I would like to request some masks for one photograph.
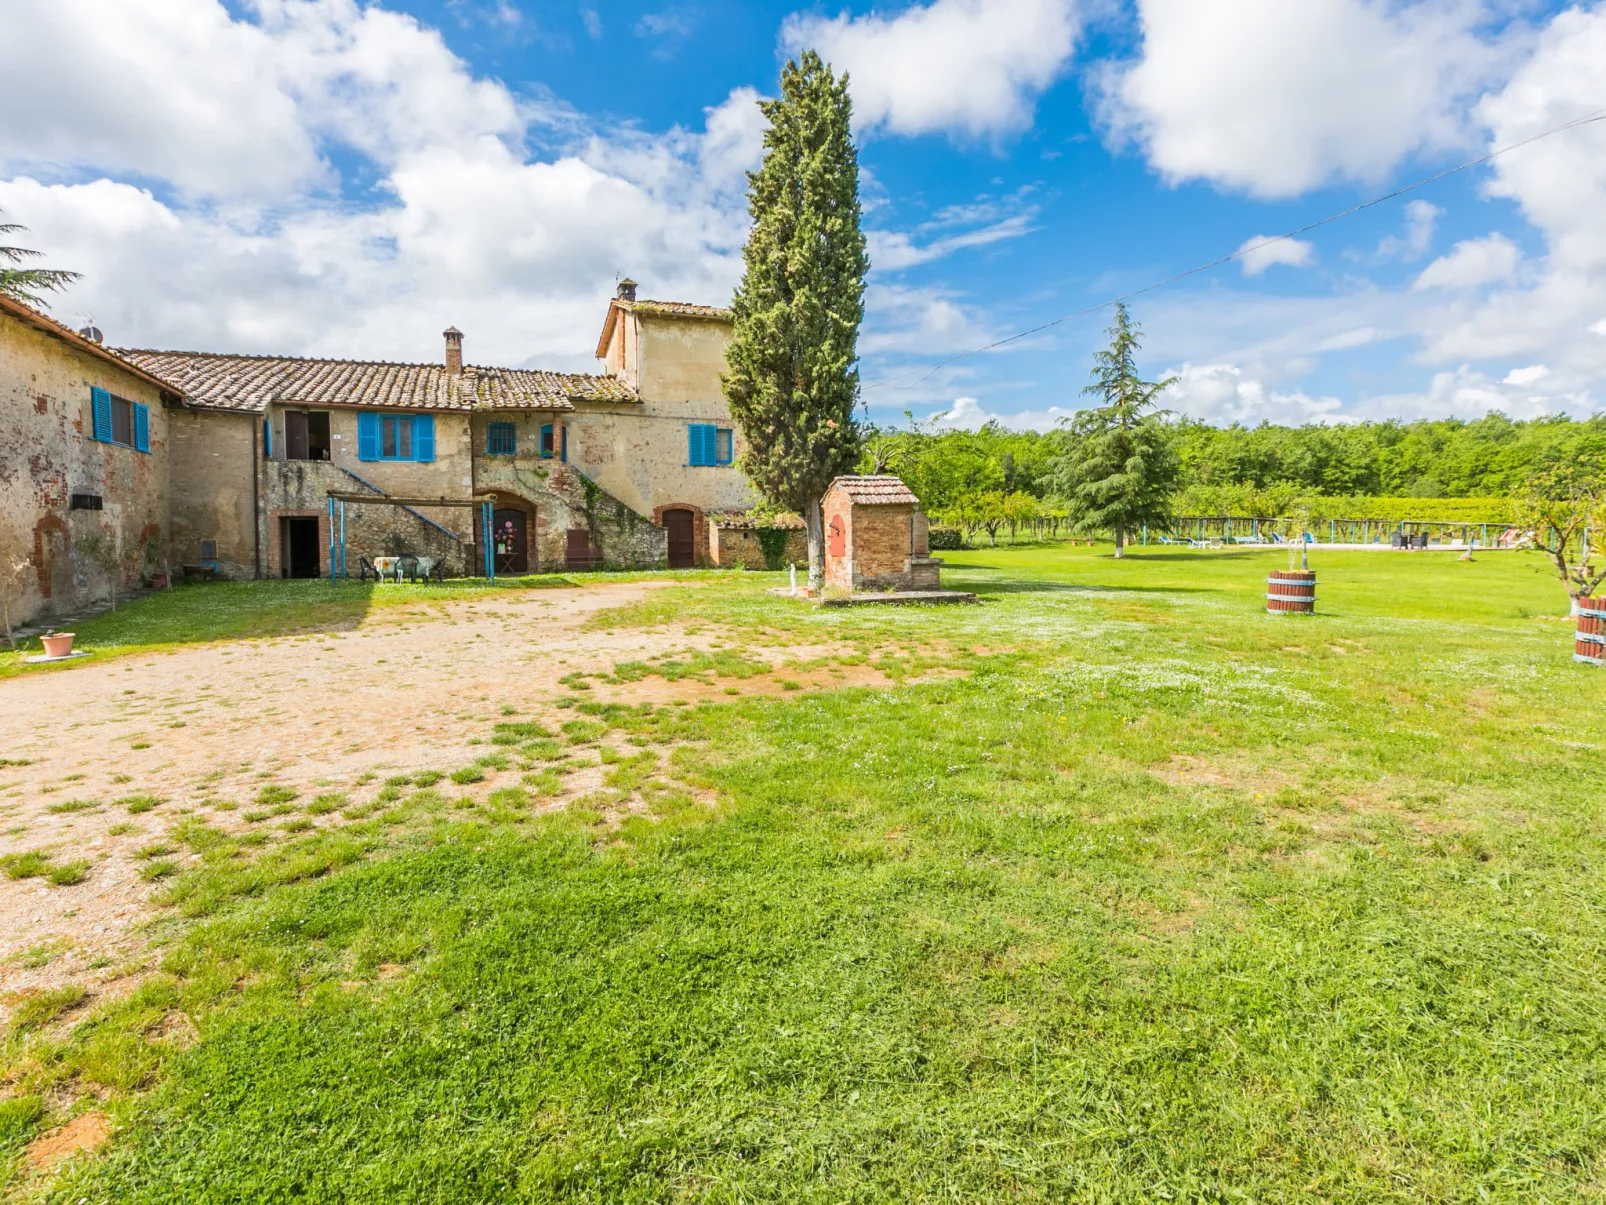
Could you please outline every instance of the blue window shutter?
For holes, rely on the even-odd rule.
[[[92,439],[109,443],[112,437],[111,400],[109,392],[97,387],[92,387]]]
[[[273,454],[272,447],[272,434],[271,419],[265,416],[263,422],[263,453],[264,459],[271,459]]]
[[[132,406],[133,414],[134,446],[136,450],[149,453],[149,425],[148,406],[136,403]]]
[[[703,434],[709,429],[701,424],[689,424],[689,464],[695,466],[701,466],[712,462],[706,454],[706,442]]]
[[[567,427],[562,427],[560,446],[560,459],[563,463],[567,463]]]
[[[379,414],[363,412],[358,414],[358,453],[360,461],[377,461],[380,457],[380,418]]]
[[[716,462],[716,428],[710,424],[703,424],[698,427],[700,435],[700,458],[697,463],[707,466],[713,466]]]
[[[549,447],[553,434],[553,424],[545,424],[540,427],[539,440],[540,454],[542,458],[549,458],[553,455]]]
[[[413,418],[413,446],[414,460],[422,462],[432,462],[434,458],[434,420],[431,414]]]

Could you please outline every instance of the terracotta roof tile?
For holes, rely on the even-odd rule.
[[[443,410],[506,409],[569,410],[574,400],[632,402],[639,400],[629,386],[617,378],[516,369],[467,366],[455,377],[440,364],[409,364],[129,349],[115,353],[141,369],[173,384],[194,406],[262,413],[268,404],[349,405],[397,409]]]
[[[919,499],[899,477],[888,475],[871,476],[840,476],[833,481],[827,492],[840,488],[857,504],[884,505],[919,505]]]
[[[689,317],[699,317],[727,321],[731,321],[731,312],[730,308],[680,302],[639,299],[633,302],[623,300],[618,303],[624,308],[639,312],[652,313]]]

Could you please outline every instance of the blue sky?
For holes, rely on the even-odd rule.
[[[0,127],[0,205],[56,263],[86,272],[55,312],[69,320],[91,314],[117,344],[420,360],[439,357],[439,330],[461,326],[475,361],[585,370],[615,274],[637,277],[644,295],[724,303],[739,274],[743,172],[756,161],[757,105],[789,52],[812,44],[853,75],[873,269],[862,347],[866,401],[878,422],[913,413],[965,426],[990,418],[1042,428],[1075,407],[1107,315],[1101,313],[929,373],[931,363],[1152,282],[1606,105],[1606,8],[1506,0],[946,0],[886,5],[528,3],[504,0],[0,0],[0,64],[23,118]],[[1594,412],[1606,372],[1606,122],[1559,135],[1276,248],[1136,299],[1149,373],[1178,375],[1171,405],[1211,421],[1330,421],[1366,417]]]

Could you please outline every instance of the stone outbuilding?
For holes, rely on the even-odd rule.
[[[825,584],[828,589],[847,591],[939,591],[941,561],[929,556],[928,523],[916,495],[897,476],[839,476],[829,487],[822,503],[825,532]]]

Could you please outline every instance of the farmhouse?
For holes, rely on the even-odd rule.
[[[719,385],[730,334],[729,312],[717,307],[637,299],[635,282],[624,280],[608,304],[596,351],[602,370],[589,374],[478,366],[464,361],[465,334],[448,327],[438,363],[394,363],[139,349],[110,349],[14,302],[0,308],[0,515],[34,569],[20,609],[24,615],[70,609],[104,593],[106,572],[132,583],[173,566],[227,578],[314,577],[326,574],[343,535],[348,573],[365,557],[406,553],[439,557],[455,572],[476,572],[485,560],[479,508],[428,503],[490,500],[494,565],[500,574],[591,567],[689,567],[717,562],[709,515],[744,511],[754,500],[734,462],[743,447]],[[84,550],[99,549],[114,526],[125,556],[98,577]],[[328,503],[332,493],[349,499],[338,519]],[[72,517],[79,506],[98,508],[94,519]]]

